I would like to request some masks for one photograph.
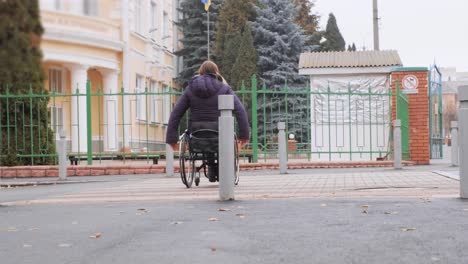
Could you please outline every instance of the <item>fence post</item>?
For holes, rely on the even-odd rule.
[[[92,157],[92,122],[91,95],[91,89],[90,80],[87,80],[86,87],[86,101],[87,121],[87,164],[91,166],[93,162]]]
[[[458,89],[458,97],[460,101],[459,110],[459,147],[460,149],[459,156],[461,160],[459,161],[460,167],[460,194],[461,198],[468,198],[468,87],[465,86]]]
[[[169,144],[166,144],[166,176],[173,176],[174,174],[174,152],[172,148]]]
[[[219,155],[218,159],[219,173],[218,175],[219,179],[219,196],[221,201],[230,200],[234,200],[234,185],[235,181],[234,168],[234,159],[235,161],[234,152],[234,119],[232,115],[232,110],[234,110],[234,99],[233,95],[220,95],[218,98],[218,106],[220,113],[218,128],[219,134],[218,145],[219,143]]]
[[[401,131],[401,120],[397,119],[395,119],[393,124],[394,128],[394,137],[393,135],[394,143],[394,168],[397,169],[402,169],[402,150]]]
[[[252,132],[251,130],[252,136],[252,162],[255,163],[258,161],[258,123],[257,94],[257,79],[255,74],[254,74],[251,79],[251,89],[252,111]]]
[[[458,160],[459,162],[459,157],[458,134],[458,122],[456,121],[451,121],[451,160],[452,166],[457,166],[459,165]]]
[[[287,155],[286,136],[285,131],[286,125],[285,127],[285,122],[278,122],[278,146],[279,164],[280,174],[286,174],[287,172]]]
[[[58,153],[59,174],[59,180],[66,180],[67,178],[67,169],[66,140],[66,134],[64,130],[60,130],[59,132],[59,136],[60,138],[57,143],[58,147],[57,151]]]

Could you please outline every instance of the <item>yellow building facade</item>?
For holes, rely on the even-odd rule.
[[[173,81],[179,67],[179,60],[173,53],[178,49],[180,33],[175,25],[178,17],[177,9],[178,1],[166,0],[40,0],[41,18],[42,24],[45,29],[41,45],[43,53],[43,67],[47,75],[45,87],[56,94],[66,94],[71,96],[55,97],[51,103],[52,126],[54,130],[64,129],[71,144],[71,152],[85,152],[89,149],[88,136],[91,132],[93,151],[122,151],[122,147],[134,150],[156,150],[163,149],[166,126],[172,106],[173,97],[165,93],[173,88]],[[85,96],[74,96],[73,94],[86,95],[87,80],[89,82],[92,95],[90,100]],[[86,109],[91,109],[91,123],[87,118]],[[152,95],[141,94],[146,91]]]

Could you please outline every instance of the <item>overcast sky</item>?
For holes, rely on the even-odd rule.
[[[468,71],[468,0],[378,0],[380,23],[380,50],[397,49],[405,67],[417,67],[422,66],[427,67],[435,61],[439,67],[456,67],[458,71]],[[314,12],[321,16],[320,27],[325,30],[329,12],[333,12],[336,16],[339,29],[345,40],[347,45],[354,42],[360,51],[364,45],[367,49],[373,49],[372,4],[373,0],[310,0],[315,2]]]

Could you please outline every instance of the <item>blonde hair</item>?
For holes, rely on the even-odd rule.
[[[225,83],[227,83],[221,74],[219,68],[213,61],[207,60],[202,63],[198,71],[198,73],[199,75],[210,74],[214,75],[216,78]]]

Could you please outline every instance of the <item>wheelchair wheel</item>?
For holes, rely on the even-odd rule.
[[[237,141],[237,137],[235,137],[234,144],[235,144],[234,149],[234,159],[235,157],[234,164],[234,169],[235,169],[234,173],[235,181],[235,185],[238,185],[239,181],[239,173],[240,169],[239,160],[239,153]]]
[[[188,136],[184,136],[181,140],[179,148],[179,161],[181,178],[182,182],[186,185],[187,188],[190,188],[192,184],[195,172],[194,169],[194,162],[190,155],[189,148]]]

